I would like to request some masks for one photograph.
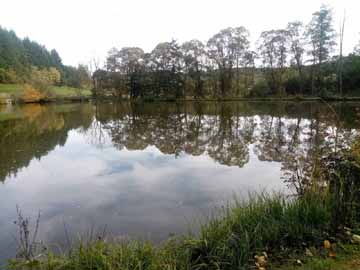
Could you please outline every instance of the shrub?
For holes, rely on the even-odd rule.
[[[45,96],[39,90],[35,89],[32,85],[28,84],[26,84],[23,86],[23,90],[21,95],[20,98],[21,101],[27,103],[38,102],[44,98]]]
[[[57,69],[53,68],[45,69],[39,69],[36,67],[32,67],[30,78],[28,82],[30,84],[36,89],[42,92],[46,92],[49,91],[50,87],[51,86],[55,84],[60,82],[61,77],[60,73]]]

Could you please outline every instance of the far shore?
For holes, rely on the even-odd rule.
[[[53,86],[51,91],[53,91],[54,96],[38,99],[25,100],[21,98],[22,89],[21,86],[14,84],[0,84],[0,105],[13,104],[44,103],[57,103],[80,102],[95,100],[127,101],[138,102],[225,102],[248,101],[290,101],[294,102],[303,101],[339,101],[343,102],[354,101],[360,101],[360,96],[328,96],[324,97],[296,95],[292,96],[276,96],[254,97],[228,97],[224,98],[206,97],[197,98],[190,96],[184,98],[166,97],[141,97],[132,99],[127,96],[121,96],[123,97],[109,95],[97,97],[93,95],[91,89],[80,89],[68,87],[61,87]]]

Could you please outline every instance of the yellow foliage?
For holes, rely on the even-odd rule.
[[[40,117],[39,120],[42,120],[37,123],[37,126],[39,130],[40,131],[59,130],[63,129],[65,124],[65,120],[64,120],[63,116],[59,115],[54,115],[51,117],[43,117],[45,118]]]
[[[265,269],[265,268],[267,264],[267,255],[265,256],[266,255],[260,256],[257,255],[253,258],[255,258],[255,264],[258,270]]]
[[[32,86],[28,84],[25,84],[23,88],[23,90],[22,94],[20,98],[23,102],[28,103],[37,102],[44,98],[43,94]]]
[[[55,68],[52,67],[48,69],[44,68],[45,69],[40,69],[36,67],[33,67],[31,72],[29,84],[31,84],[35,88],[43,93],[47,92],[46,95],[51,97],[50,86],[60,82],[61,76],[60,72]]]
[[[52,67],[48,69],[48,73],[47,76],[48,76],[51,83],[54,84],[59,83],[61,79],[61,75],[59,71],[56,68]]]
[[[324,242],[324,248],[326,249],[330,249],[331,247],[331,245],[330,241],[326,240]]]
[[[26,106],[25,106],[23,110],[24,114],[24,116],[30,120],[31,122],[35,119],[39,117],[40,115],[44,113],[44,107],[39,104],[30,104]]]
[[[36,129],[39,135],[43,133],[52,130],[60,130],[64,128],[65,122],[65,121],[62,115],[57,114],[53,111],[48,109],[48,107],[40,105],[41,104],[29,104],[23,108],[25,117],[36,126]]]

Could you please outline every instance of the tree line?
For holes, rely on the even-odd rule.
[[[80,88],[86,86],[90,80],[90,74],[87,67],[83,65],[79,65],[78,67],[67,66],[62,63],[62,60],[58,53],[55,49],[49,50],[44,46],[27,38],[21,39],[16,35],[14,31],[10,31],[0,26],[0,83],[27,83],[33,80],[34,74],[37,75],[41,72],[41,77],[46,77],[46,81],[52,81],[58,85],[63,85]],[[54,75],[57,79],[53,80]]]
[[[250,37],[249,31],[243,26],[226,28],[215,34],[205,43],[198,40],[192,40],[180,44],[175,40],[160,43],[149,53],[137,47],[112,48],[108,53],[104,68],[98,69],[93,73],[94,95],[109,95],[121,97],[140,98],[183,98],[188,97],[201,98],[210,97],[217,98],[263,96],[275,95],[280,96],[292,94],[320,96],[350,94],[359,89],[360,81],[360,46],[356,47],[353,53],[346,57],[342,57],[342,51],[335,53],[338,37],[333,25],[333,17],[331,8],[323,5],[318,11],[313,13],[311,21],[307,24],[297,21],[291,22],[283,29],[277,29],[262,32],[256,44],[256,50],[251,50]]]

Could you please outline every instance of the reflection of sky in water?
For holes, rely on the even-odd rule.
[[[133,237],[147,238],[159,241],[174,232],[185,232],[188,228],[188,221],[204,213],[216,205],[223,203],[235,193],[245,195],[250,191],[269,189],[280,189],[284,186],[280,178],[280,163],[258,161],[251,148],[249,162],[243,168],[224,166],[216,163],[208,156],[194,156],[183,154],[177,157],[163,154],[153,146],[141,151],[116,150],[109,142],[101,149],[89,144],[83,134],[73,130],[69,132],[67,141],[64,147],[58,147],[40,160],[33,159],[28,167],[21,170],[16,176],[9,177],[0,187],[1,206],[0,217],[0,257],[9,256],[14,243],[12,236],[16,229],[13,223],[16,217],[15,204],[20,205],[26,215],[35,217],[38,209],[42,211],[40,238],[48,243],[62,239],[65,233],[64,222],[71,232],[81,232],[93,226],[98,227],[107,225],[108,231],[115,235],[128,234]]]
[[[35,218],[38,210],[42,211],[39,238],[50,244],[64,242],[65,236],[64,222],[73,239],[79,233],[83,233],[93,227],[100,229],[105,225],[111,235],[143,238],[158,241],[164,239],[171,233],[185,232],[194,221],[206,215],[215,207],[226,203],[235,193],[244,199],[250,191],[277,190],[286,188],[280,177],[296,171],[299,159],[301,166],[309,165],[316,156],[316,149],[328,148],[333,140],[338,120],[327,106],[316,103],[206,103],[199,105],[188,103],[178,106],[166,104],[141,104],[137,106],[126,103],[102,104],[95,108],[92,104],[47,105],[43,106],[36,104],[9,108],[5,112],[0,108],[2,119],[12,119],[0,121],[0,182],[0,208],[0,269],[2,259],[14,255],[14,241],[12,236],[15,232],[16,204],[20,205],[25,215]],[[358,130],[357,114],[358,104],[337,106],[344,130],[339,133],[338,139],[344,138],[344,144],[353,141]],[[232,164],[238,166],[228,166],[220,164]]]

